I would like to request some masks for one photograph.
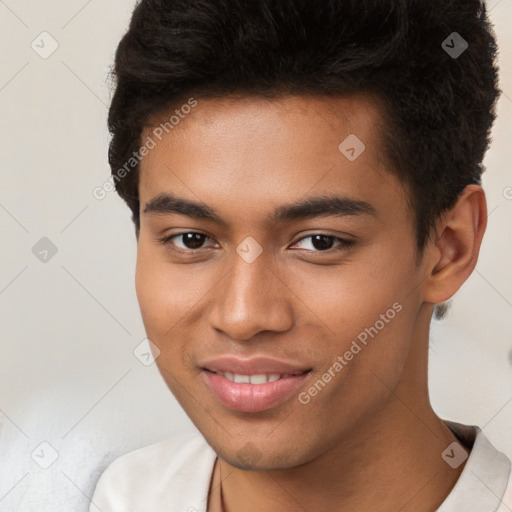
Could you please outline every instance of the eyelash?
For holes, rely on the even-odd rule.
[[[304,240],[310,238],[317,236],[321,236],[327,238],[332,239],[340,243],[339,247],[334,247],[324,250],[312,250],[306,249],[305,251],[312,253],[330,253],[337,250],[342,251],[347,250],[356,243],[354,240],[349,240],[331,235],[320,233],[314,233],[316,234],[307,235],[296,241],[293,245],[295,245]],[[196,249],[186,249],[180,248],[171,242],[172,239],[189,234],[196,234],[204,236],[211,239],[210,236],[200,232],[191,231],[187,231],[160,238],[158,240],[159,242],[167,246],[172,250],[183,254],[187,254],[191,255],[200,252],[208,247],[203,247]]]

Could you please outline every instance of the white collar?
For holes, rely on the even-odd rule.
[[[458,480],[450,493],[436,512],[457,512],[462,511],[491,512],[512,511],[511,461],[505,455],[497,450],[487,439],[480,428],[476,426],[469,426],[446,420],[442,420],[465,447],[471,450],[465,466]]]

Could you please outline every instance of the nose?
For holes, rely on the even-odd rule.
[[[291,328],[293,324],[292,308],[290,299],[292,293],[276,270],[272,268],[268,258],[262,254],[255,261],[248,263],[235,253],[232,267],[219,284],[214,303],[210,313],[210,325],[214,328],[223,332],[232,339],[243,341],[249,340],[259,333],[264,331],[283,332]]]

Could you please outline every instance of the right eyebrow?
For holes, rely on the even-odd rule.
[[[227,227],[227,223],[211,208],[204,204],[194,202],[187,199],[181,198],[169,193],[161,193],[146,203],[143,213],[148,214],[154,213],[157,214],[179,214],[198,219],[208,220]]]

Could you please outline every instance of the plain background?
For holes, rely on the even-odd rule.
[[[106,114],[110,96],[108,74],[116,45],[125,30],[134,4],[133,0],[0,0],[0,227],[1,231],[0,270],[0,511],[86,511],[97,477],[110,461],[122,453],[174,435],[196,430],[166,388],[154,365],[145,366],[132,353],[145,337],[134,288],[136,243],[129,210],[114,192],[101,201],[94,198],[91,191],[108,179]],[[487,153],[484,186],[488,194],[489,223],[477,269],[457,295],[446,320],[433,322],[430,379],[432,402],[441,417],[479,426],[497,447],[512,456],[512,272],[512,187],[512,143],[512,0],[488,1],[500,48],[501,95],[491,150]],[[45,30],[58,42],[58,49],[45,60],[30,46]],[[31,250],[45,236],[56,246],[58,252],[43,263]],[[57,454],[59,458],[47,469],[40,468]]]

